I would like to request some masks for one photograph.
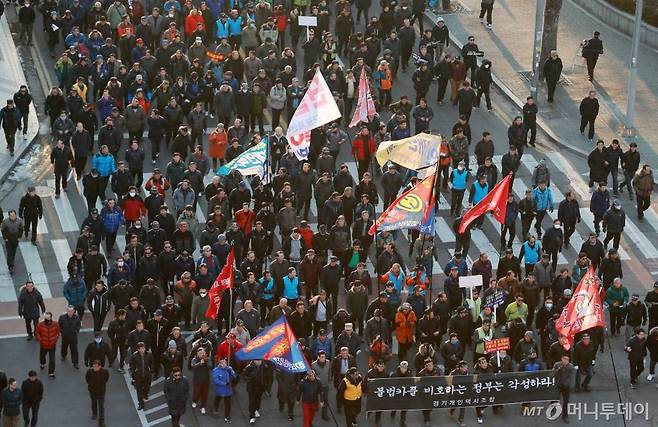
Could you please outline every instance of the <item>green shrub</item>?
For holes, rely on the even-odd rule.
[[[658,0],[645,0],[643,8],[643,21],[648,24],[653,26],[658,27]],[[608,3],[616,8],[632,15],[635,13],[635,0],[604,0]]]

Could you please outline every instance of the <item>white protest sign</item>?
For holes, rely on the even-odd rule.
[[[470,276],[459,276],[459,288],[467,288],[472,290],[475,287],[482,286],[483,282],[482,275],[474,275]],[[470,297],[471,293],[469,292],[468,296]]]
[[[298,19],[298,25],[306,27],[307,31],[307,42],[310,38],[310,28],[313,27],[317,27],[317,17],[315,16],[299,16]]]

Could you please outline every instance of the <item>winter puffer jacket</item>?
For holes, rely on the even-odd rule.
[[[622,208],[618,209],[612,207],[605,213],[603,217],[604,225],[606,226],[609,233],[622,233],[625,226],[625,213]]]
[[[231,383],[235,380],[237,376],[235,372],[232,367],[228,366],[225,368],[221,368],[220,366],[216,366],[212,372],[213,389],[216,396],[223,397],[232,396],[233,390]]]
[[[78,280],[73,279],[69,278],[65,284],[63,290],[63,294],[67,302],[71,305],[75,307],[84,306],[86,301],[87,291],[85,283],[82,279]]]
[[[40,344],[43,349],[55,349],[58,339],[60,335],[60,328],[58,322],[54,321],[47,322],[44,320],[38,324],[35,331],[35,335]]]

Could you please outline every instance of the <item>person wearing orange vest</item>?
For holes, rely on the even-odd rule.
[[[399,344],[398,355],[399,361],[406,360],[407,351],[413,346],[414,340],[414,334],[417,317],[410,304],[406,302],[399,307],[395,317],[395,333]]]
[[[363,380],[362,376],[358,371],[356,367],[351,367],[345,376],[341,381],[338,387],[338,391],[337,395],[342,402],[342,406],[344,407],[346,423],[347,427],[357,425],[356,419],[361,411],[361,398],[366,389],[367,384]]]
[[[393,80],[391,71],[388,62],[384,60],[381,60],[378,67],[372,75],[375,88],[377,88],[380,102],[383,107],[388,107],[391,101],[391,92],[393,84]]]

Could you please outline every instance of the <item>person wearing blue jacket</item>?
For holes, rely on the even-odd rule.
[[[525,257],[525,272],[526,278],[529,273],[533,271],[534,265],[540,260],[542,251],[541,245],[534,236],[530,235],[527,240],[522,246],[519,253],[519,261],[522,261]]]
[[[314,358],[318,358],[318,353],[322,351],[326,356],[327,360],[331,360],[333,356],[333,340],[327,337],[325,329],[319,329],[318,335],[312,343],[311,348],[311,353]]]
[[[242,16],[238,15],[238,9],[233,9],[227,21],[228,22],[229,40],[230,44],[235,48],[233,49],[238,49],[241,43],[242,26]]]
[[[261,303],[263,306],[259,307],[261,318],[261,325],[264,325],[269,311],[273,308],[274,304],[274,296],[276,293],[276,288],[274,279],[273,279],[270,271],[265,271],[259,281],[263,290],[261,297]]]
[[[297,277],[297,273],[294,267],[288,267],[288,274],[284,277],[282,281],[282,285],[281,296],[287,299],[289,307],[295,307],[300,294],[300,289],[299,278]]]
[[[470,177],[470,173],[466,168],[466,164],[463,160],[458,163],[458,167],[452,170],[449,177],[449,181],[451,190],[451,215],[456,216],[460,216],[462,203],[467,184]]]
[[[607,186],[605,182],[600,182],[597,190],[593,192],[590,205],[590,210],[594,217],[594,226],[597,237],[600,233],[600,224],[605,214],[610,207],[610,195],[607,189]]]
[[[99,193],[104,201],[105,199],[105,191],[110,177],[116,170],[116,165],[114,157],[109,151],[108,145],[102,145],[100,148],[100,152],[94,155],[92,159],[92,169],[96,169],[100,177]]]
[[[479,175],[477,181],[472,183],[469,192],[469,201],[471,208],[481,202],[484,198],[489,192],[490,188],[485,175]],[[484,219],[485,214],[478,217],[474,222],[474,227],[480,229],[481,229]]]
[[[537,234],[537,238],[541,238],[542,234],[542,223],[547,211],[553,212],[554,209],[552,192],[550,188],[548,188],[546,182],[542,181],[532,190],[532,194],[535,204],[535,226]]]
[[[74,307],[81,320],[84,314],[87,294],[87,289],[84,280],[78,275],[74,274],[65,282],[63,289],[63,294],[68,304]]]
[[[217,40],[221,40],[223,38],[228,38],[229,36],[229,25],[227,21],[227,18],[225,14],[221,14],[223,15],[216,21],[216,38]]]
[[[222,399],[224,400],[224,420],[227,424],[231,422],[231,399],[233,392],[233,388],[232,384],[237,378],[237,374],[231,366],[228,366],[226,359],[220,359],[217,366],[212,370],[212,377],[213,387],[215,395],[213,407],[214,414],[217,414],[219,410],[219,405]]]
[[[501,250],[507,248],[511,248],[513,240],[515,239],[516,233],[515,223],[519,215],[519,210],[518,205],[513,194],[509,194],[508,196],[506,213],[504,222],[501,226]],[[507,245],[505,244],[506,236],[509,232],[509,237],[507,240]]]
[[[111,198],[107,202],[106,206],[101,211],[100,215],[103,220],[103,232],[106,243],[106,254],[112,254],[115,242],[116,242],[116,236],[119,228],[125,221],[122,211],[117,205],[115,199]]]

